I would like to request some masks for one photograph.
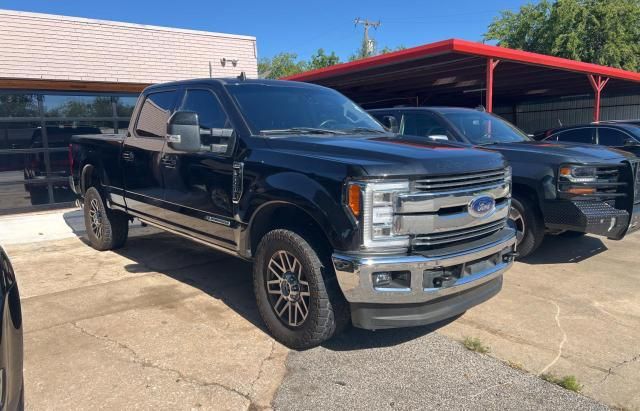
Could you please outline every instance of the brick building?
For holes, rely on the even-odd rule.
[[[69,136],[78,133],[120,133],[126,130],[137,95],[147,84],[190,78],[236,76],[244,71],[248,77],[257,77],[257,61],[256,38],[248,36],[143,25],[45,14],[0,10],[0,213],[49,207],[54,203],[67,203],[72,199],[67,186],[68,165],[66,154]]]

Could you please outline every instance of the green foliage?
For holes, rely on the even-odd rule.
[[[365,56],[364,50],[364,46],[357,50],[355,54],[354,54],[349,57],[349,61],[353,61],[372,56],[376,55],[380,55],[389,53],[406,49],[406,47],[402,45],[393,48],[386,46],[381,49],[381,50]]]
[[[258,64],[258,71],[261,77],[266,78],[275,79],[300,73],[306,70],[306,63],[303,61],[298,61],[298,56],[294,53],[288,53],[284,52],[276,55],[271,58],[261,58]]]
[[[490,25],[487,32],[484,36],[486,40],[496,40],[501,46],[546,54],[636,71],[640,70],[640,0],[543,0],[538,3],[529,3],[521,7],[518,12],[504,11]]]
[[[318,69],[328,67],[340,63],[340,58],[332,51],[330,55],[325,54],[324,49],[320,48],[316,53],[311,56],[310,60],[307,65],[308,70]]]
[[[568,390],[576,392],[580,392],[583,386],[578,382],[575,376],[571,375],[566,376],[562,377],[556,377],[554,374],[546,373],[539,376],[544,380],[549,382],[560,386]]]
[[[469,350],[484,354],[490,352],[490,348],[489,347],[484,345],[479,338],[471,337],[466,337],[463,341],[463,345]]]

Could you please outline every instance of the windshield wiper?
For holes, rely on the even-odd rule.
[[[387,134],[387,132],[386,131],[365,127],[355,127],[357,128],[353,128],[345,130],[343,130],[347,132],[362,133],[370,133],[383,134]]]
[[[260,130],[260,134],[265,135],[290,134],[324,134],[341,135],[346,133],[342,131],[328,129],[307,127],[291,127],[293,128],[280,129],[276,129]]]

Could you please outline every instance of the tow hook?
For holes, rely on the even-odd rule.
[[[514,261],[520,255],[519,253],[515,251],[513,251],[503,254],[503,261],[508,263]]]

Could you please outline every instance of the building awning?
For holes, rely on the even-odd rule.
[[[438,42],[289,76],[287,80],[311,82],[334,88],[366,107],[377,107],[395,105],[425,105],[438,104],[462,106],[476,106],[483,103],[490,111],[495,97],[502,104],[516,103],[530,98],[578,95],[595,93],[598,105],[600,93],[606,86],[606,93],[628,92],[640,92],[640,73],[599,65],[457,39],[450,39]]]

